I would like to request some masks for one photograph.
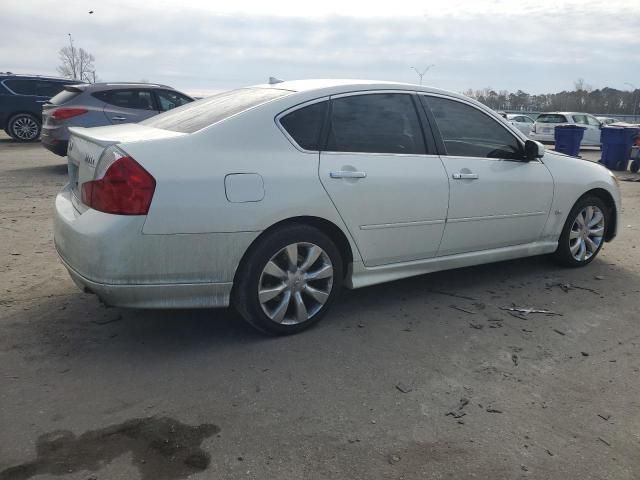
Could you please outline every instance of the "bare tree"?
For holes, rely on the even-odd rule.
[[[94,63],[95,59],[94,56],[82,48],[75,47],[70,33],[69,35],[69,45],[60,49],[59,56],[61,64],[57,69],[62,76],[75,80],[86,81],[92,83],[96,82],[96,76]]]

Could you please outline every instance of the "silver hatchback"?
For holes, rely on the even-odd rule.
[[[41,142],[48,149],[60,156],[66,156],[69,137],[68,127],[92,127],[126,123],[135,123],[160,113],[193,101],[192,97],[164,85],[141,83],[97,83],[64,86],[64,90],[43,105]]]

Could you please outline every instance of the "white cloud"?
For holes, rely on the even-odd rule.
[[[0,51],[0,65],[13,71],[54,74],[57,63],[57,51],[67,40],[66,33],[73,32],[76,43],[95,54],[98,74],[104,80],[138,80],[144,78],[190,91],[222,89],[265,81],[269,74],[288,79],[317,77],[376,78],[384,80],[417,81],[411,66],[437,64],[425,77],[426,83],[453,90],[491,86],[497,89],[522,89],[534,93],[571,88],[574,79],[581,77],[594,86],[624,86],[624,81],[633,81],[640,52],[639,27],[640,2],[621,0],[554,0],[485,1],[453,0],[442,2],[395,0],[393,4],[327,1],[319,2],[277,2],[235,1],[213,6],[211,2],[182,0],[179,7],[169,1],[137,2],[131,6],[121,0],[102,1],[88,8],[86,1],[59,2],[54,10],[49,2],[36,0],[4,6],[0,24],[4,39]]]

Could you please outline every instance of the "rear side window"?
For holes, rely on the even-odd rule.
[[[96,92],[92,94],[94,97],[111,105],[122,108],[145,110],[155,110],[151,91],[147,90],[131,89],[125,90],[109,90],[100,92]]]
[[[286,115],[280,119],[280,124],[302,149],[315,151],[319,150],[320,134],[326,111],[328,105],[328,101],[322,101],[296,110]]]
[[[151,127],[185,133],[192,133],[225,119],[233,115],[275,99],[288,95],[292,91],[269,88],[247,88],[226,92],[179,107],[145,120],[140,123]]]
[[[564,115],[558,114],[541,114],[541,115],[537,117],[536,121],[539,123],[568,123],[567,119]]]
[[[4,82],[5,86],[9,88],[13,93],[20,95],[37,95],[37,83],[35,80],[17,79],[11,79]]]
[[[385,94],[360,95],[338,98],[332,100],[330,125],[327,146],[327,151],[378,153],[403,154],[424,154],[426,150],[420,122],[411,96],[407,94]]]
[[[445,145],[447,155],[486,158],[513,159],[521,159],[522,155],[520,143],[512,134],[497,121],[476,108],[458,101],[437,97],[430,97],[426,100],[432,112],[442,139]]]
[[[59,93],[64,88],[64,84],[60,82],[44,81],[38,81],[36,84],[37,95],[42,96],[48,97],[52,97]]]

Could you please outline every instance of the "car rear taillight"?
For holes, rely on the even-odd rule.
[[[147,215],[155,189],[156,181],[147,171],[130,156],[119,156],[106,170],[102,178],[83,183],[81,191],[82,202],[91,208],[105,213],[125,215]]]
[[[84,114],[88,112],[88,110],[84,108],[59,108],[55,110],[51,115],[54,119],[59,120],[63,120],[67,119]]]

